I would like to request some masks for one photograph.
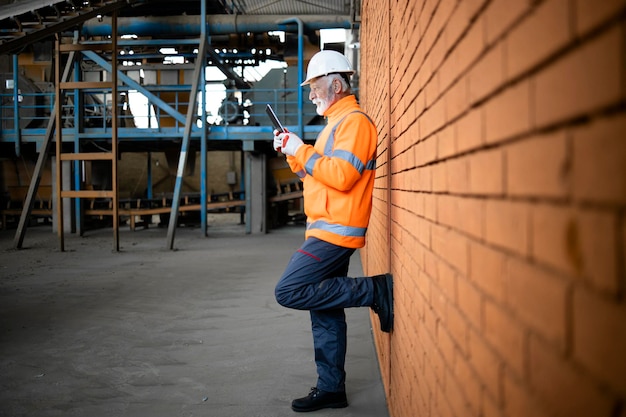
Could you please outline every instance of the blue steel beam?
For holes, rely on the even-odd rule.
[[[19,120],[19,99],[20,93],[19,88],[18,55],[13,55],[13,73],[14,77],[13,92],[13,121],[15,129],[16,134],[15,149],[16,156],[20,157],[21,153],[21,142]]]
[[[273,127],[269,125],[265,126],[253,126],[235,125],[223,126],[211,126],[207,133],[207,141],[272,141]],[[150,129],[132,128],[118,128],[118,135],[120,142],[153,142],[158,141],[169,142],[180,139],[184,132],[177,128]],[[110,141],[111,135],[110,129],[87,128],[79,134],[79,140]],[[46,130],[42,128],[22,129],[22,143],[35,143],[39,149],[42,145]],[[304,129],[303,140],[314,141],[325,125],[306,125]],[[63,142],[74,142],[74,128],[63,128]],[[202,130],[198,129],[191,132],[191,140],[201,139]],[[298,125],[290,125],[286,127],[292,131],[298,130]],[[3,140],[9,142],[13,140]]]
[[[118,78],[128,86],[136,90],[148,98],[149,101],[167,113],[181,123],[186,124],[186,118],[160,98],[153,94],[144,87],[124,74],[124,73],[118,70]],[[84,55],[95,62],[108,72],[111,72],[111,67],[110,63],[92,51],[81,51]]]

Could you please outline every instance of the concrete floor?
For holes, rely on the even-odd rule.
[[[306,395],[316,379],[308,312],[288,310],[276,304],[272,291],[288,260],[303,238],[303,226],[283,227],[265,235],[246,235],[237,215],[219,214],[210,219],[209,238],[202,237],[199,228],[177,228],[174,252],[165,250],[167,227],[133,231],[121,228],[119,253],[113,252],[112,229],[90,231],[83,237],[65,235],[66,252],[58,252],[58,240],[48,225],[29,228],[21,251],[12,249],[15,230],[0,231],[0,416],[134,416],[277,417],[299,415],[290,410],[291,399]],[[318,416],[388,417],[367,308],[347,310],[349,337],[346,371],[349,408],[309,413]],[[357,253],[352,259],[351,276],[362,273]]]

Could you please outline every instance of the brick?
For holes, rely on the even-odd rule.
[[[466,112],[469,107],[468,82],[468,77],[462,77],[447,90],[444,95],[443,98],[445,104],[446,120],[451,121],[456,119],[465,112]]]
[[[453,55],[456,59],[457,72],[463,72],[469,68],[478,58],[483,52],[485,48],[484,27],[483,19],[480,17],[475,21],[474,21],[465,35],[460,41],[457,48],[454,49]]]
[[[626,309],[624,304],[616,304],[610,299],[599,296],[579,286],[574,292],[573,301],[573,357],[603,383],[610,386],[623,397],[626,393],[626,358],[624,354],[626,350]]]
[[[516,21],[520,19],[530,6],[530,2],[524,1],[519,1],[511,2],[507,0],[494,0],[488,6],[484,13],[486,24],[485,30],[487,43],[491,44],[508,30]]]
[[[417,340],[420,345],[422,350],[417,357],[417,361],[421,370],[421,373],[426,374],[426,370],[432,371],[433,373],[431,381],[427,381],[430,387],[434,386],[434,380],[445,374],[445,365],[444,358],[437,349],[435,343],[434,335],[425,328],[426,331],[419,333]]]
[[[471,409],[470,415],[478,416],[480,412],[481,385],[476,374],[469,364],[466,358],[458,354],[454,362],[454,369],[453,373],[465,400]]]
[[[507,262],[506,283],[505,287],[507,303],[517,316],[534,331],[551,342],[561,347],[565,347],[566,327],[566,315],[568,303],[569,282],[561,277],[551,274],[521,260],[509,258]]]
[[[454,417],[447,398],[446,394],[443,392],[441,387],[437,387],[435,393],[435,397],[434,412],[433,417]],[[409,410],[405,415],[413,415]]]
[[[484,112],[481,108],[471,110],[455,123],[456,149],[457,147],[459,153],[475,149],[483,145],[484,143]]]
[[[540,404],[537,398],[530,393],[528,387],[520,384],[517,380],[512,378],[508,375],[505,375],[504,382],[504,395],[506,399],[505,405],[505,413],[507,417],[551,417],[548,413]]]
[[[505,140],[527,132],[531,128],[530,91],[530,85],[528,81],[522,81],[508,88],[489,100],[485,105],[484,109],[485,113],[485,139],[487,143],[493,143]]]
[[[533,87],[534,98],[533,115],[536,125],[541,127],[579,117],[586,114],[618,103],[624,96],[622,85],[624,77],[624,69],[620,58],[623,47],[623,37],[619,28],[615,28],[575,49],[549,67],[537,74],[534,80]]]
[[[437,324],[439,317],[436,311],[432,307],[431,309],[427,305],[424,309],[424,327],[426,332],[430,334],[430,337],[434,337],[436,333]],[[431,292],[435,292],[434,290]]]
[[[578,223],[575,214],[569,207],[556,205],[538,204],[533,207],[532,216],[532,230],[531,253],[533,259],[570,274],[582,272],[583,259],[580,244],[580,235]]]
[[[454,125],[448,125],[439,132],[437,136],[437,157],[440,159],[448,158],[456,154],[456,130]]]
[[[405,168],[411,168],[414,166],[420,166],[428,164],[436,160],[437,154],[437,137],[433,136],[419,142],[414,148],[406,153],[414,156],[414,164],[409,165]]]
[[[419,181],[419,188],[414,191],[432,192],[432,171],[433,171],[431,166],[422,166],[424,167],[417,168]]]
[[[468,350],[468,324],[467,320],[456,307],[449,303],[447,305],[445,326],[448,330],[452,338],[462,354],[467,354]]]
[[[447,163],[444,161],[438,163],[432,167],[433,171],[432,180],[432,191],[435,193],[440,193],[447,192],[448,188],[447,183]]]
[[[439,327],[437,334],[437,348],[440,352],[443,358],[445,363],[449,364],[453,364],[456,353],[455,344],[448,331],[445,327]]]
[[[529,344],[529,383],[531,388],[536,391],[543,402],[547,404],[556,417],[585,417],[594,415],[603,416],[611,415],[613,406],[611,398],[599,387],[586,377],[572,362],[568,362],[563,356],[552,347],[541,342],[534,337]]]
[[[431,77],[427,81],[425,84],[424,89],[426,104],[427,107],[431,107],[438,99],[440,95],[439,78],[437,73],[433,73]],[[430,64],[430,55],[428,61],[424,64]]]
[[[462,198],[458,200],[458,205],[459,213],[463,214],[458,216],[458,226],[461,231],[475,237],[480,238],[484,237],[484,227],[485,219],[484,200],[477,198]]]
[[[479,379],[484,386],[487,394],[497,403],[502,401],[501,383],[502,371],[502,361],[491,347],[485,341],[482,335],[474,331],[470,331],[468,339],[469,341],[469,357],[472,368],[476,370]]]
[[[459,217],[459,213],[458,209],[457,198],[453,196],[447,195],[439,195],[438,198],[437,209],[438,207],[437,217],[438,223],[442,225],[452,227],[456,227]]]
[[[473,413],[467,400],[463,394],[462,388],[460,383],[456,381],[450,370],[450,375],[446,378],[445,394],[453,411],[455,416],[473,417],[478,415]]]
[[[498,301],[504,300],[504,279],[506,256],[501,252],[477,242],[472,242],[470,245],[470,270],[469,277],[474,284],[488,297]]]
[[[437,208],[436,204],[436,200],[433,194],[429,193],[424,194],[424,215],[425,219],[432,221],[436,219]]]
[[[620,13],[623,12],[626,7],[624,0],[605,0],[601,2],[590,2],[586,0],[575,0],[574,3],[575,11],[574,15],[576,19],[575,22],[576,35],[580,36],[602,24]]]
[[[537,136],[523,140],[506,147],[505,153],[506,157],[506,191],[508,195],[522,196],[564,198],[568,194],[570,187],[568,144],[565,130],[550,134]]]
[[[495,402],[492,398],[488,396],[483,394],[482,397],[482,417],[504,417],[503,411],[501,407],[497,404]]]
[[[456,279],[457,281],[456,273],[454,269],[443,262],[437,262],[438,276],[438,283],[440,288],[445,296],[451,303],[456,304],[457,300],[457,288]]]
[[[481,195],[502,195],[504,192],[504,152],[500,149],[494,149],[492,150],[485,150],[474,154],[469,157],[469,190],[472,194]]]
[[[441,89],[444,93],[444,95],[448,94],[451,87],[456,81],[459,76],[460,72],[456,64],[456,54],[452,53],[445,57],[445,58],[437,72],[440,78],[439,80]],[[449,118],[452,113],[448,109],[446,112]]]
[[[595,201],[616,204],[626,204],[626,198],[626,157],[626,143],[624,139],[626,132],[626,116],[622,116],[598,120],[590,124],[574,130],[572,134],[573,150],[573,191],[575,199],[585,201]]]
[[[516,27],[509,32],[506,37],[507,59],[506,67],[508,79],[515,78],[534,68],[553,54],[567,45],[571,40],[569,0],[550,0],[541,4]]]
[[[433,251],[446,262],[462,274],[466,274],[468,269],[468,245],[466,237],[452,230],[446,230],[442,228],[437,228],[437,233],[433,237]]]
[[[443,38],[446,40],[446,50],[450,51],[459,40],[463,32],[470,25],[470,17],[465,2],[458,5],[451,14],[448,22],[444,28]]]
[[[447,182],[449,189],[448,191],[452,193],[466,193],[469,189],[469,184],[468,180],[469,174],[468,157],[459,157],[447,161],[448,168],[447,171]]]
[[[445,104],[443,100],[439,100],[436,102],[424,112],[420,119],[420,123],[419,127],[420,131],[420,137],[425,139],[439,129],[444,126],[445,120]]]
[[[485,205],[485,240],[489,243],[499,246],[519,254],[524,255],[528,254],[529,243],[529,206],[525,203],[511,201],[491,200],[486,200]]]
[[[431,66],[431,70],[435,76],[438,76],[438,70],[442,64],[446,54],[446,46],[444,38],[440,36],[435,43],[430,51],[429,58],[429,62]],[[438,84],[439,91],[443,91],[440,84],[439,80],[437,80]],[[450,3],[450,0],[443,0],[447,3]]]
[[[499,88],[501,88],[504,80],[504,57],[502,44],[497,44],[480,57],[479,61],[471,68],[468,74],[468,91],[470,104],[473,105],[483,100],[493,93]]]
[[[477,328],[481,327],[483,298],[479,290],[466,279],[462,277],[457,277],[457,284],[458,288],[457,301],[458,307],[467,318],[471,326]]]
[[[475,19],[478,15],[478,14],[483,12],[483,8],[485,4],[489,2],[489,0],[465,0],[458,6],[464,8],[467,15],[470,20]]]
[[[436,348],[435,342],[432,338],[432,334],[421,336],[420,339],[424,346],[424,353],[423,358],[425,375],[428,371],[432,371],[432,375],[428,384],[429,388],[431,389],[436,385],[436,381],[443,381],[445,377],[446,365],[443,357]]]
[[[498,305],[490,301],[486,301],[484,311],[484,336],[489,343],[503,360],[506,366],[520,377],[523,375],[524,343],[524,328]]]
[[[408,210],[417,215],[423,217],[424,211],[424,198],[422,194],[414,192],[406,193],[406,199],[408,207]]]
[[[447,317],[448,304],[450,304],[451,300],[445,296],[443,292],[434,282],[430,289],[430,305],[436,318],[437,323],[446,321]],[[433,333],[433,339],[438,334]]]
[[[582,266],[584,274],[594,288],[609,295],[618,296],[620,291],[619,276],[619,255],[615,249],[621,247],[618,243],[619,235],[619,224],[616,213],[611,211],[589,210],[582,210],[578,216],[578,220],[580,237],[579,241],[582,258]],[[626,240],[621,240],[623,248]]]
[[[451,15],[457,7],[457,0],[442,0],[438,2],[438,4],[435,13],[431,22],[431,29],[435,37],[439,36],[438,41],[445,39],[440,34],[448,23]]]

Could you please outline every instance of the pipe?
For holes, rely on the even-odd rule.
[[[149,16],[145,17],[130,17],[118,19],[118,31],[119,35],[157,36],[161,38],[171,35],[177,35],[198,36],[201,32],[201,16]],[[251,32],[255,33],[276,30],[285,30],[286,26],[284,22],[294,18],[292,16],[276,15],[212,15],[207,17],[207,25],[210,29],[211,35],[216,35]],[[350,16],[305,15],[300,18],[307,30],[312,30],[338,28],[350,29],[354,26],[350,20]],[[111,36],[111,18],[104,16],[101,23],[95,19],[88,21],[83,25],[82,34],[87,37],[100,36]]]

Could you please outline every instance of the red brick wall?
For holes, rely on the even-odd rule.
[[[395,277],[395,331],[390,335],[374,332],[391,417],[439,416],[626,417],[626,4],[623,0],[399,0],[364,0],[362,4],[360,101],[379,128],[379,152],[374,204],[366,249],[361,250],[364,268],[369,274],[391,271]]]

